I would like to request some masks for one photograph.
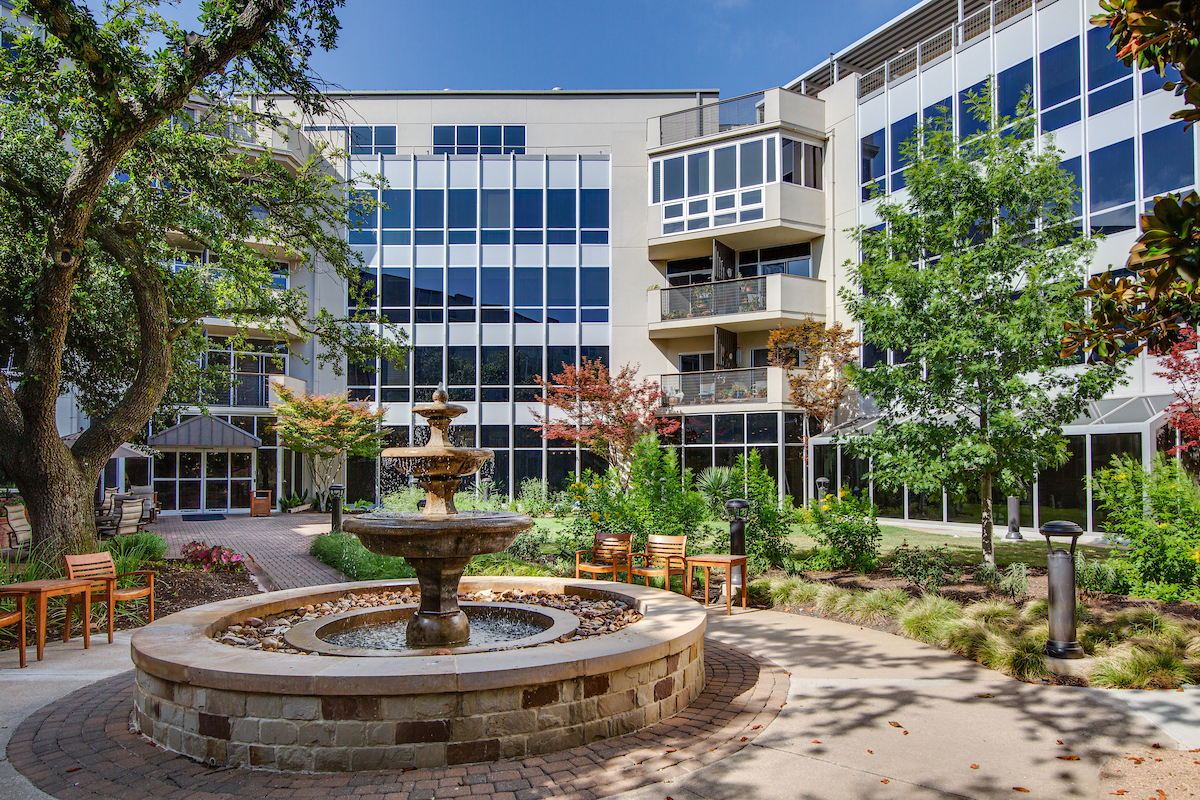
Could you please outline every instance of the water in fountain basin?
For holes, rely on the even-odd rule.
[[[485,613],[481,614],[470,613],[470,638],[467,646],[489,646],[533,636],[544,630],[544,626],[527,620],[502,615]],[[338,646],[380,650],[406,651],[415,649],[406,644],[406,620],[378,625],[358,627],[321,637],[325,641]]]

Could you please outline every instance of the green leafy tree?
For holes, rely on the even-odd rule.
[[[1067,355],[1083,350],[1107,361],[1117,361],[1123,351],[1165,354],[1182,339],[1181,328],[1200,325],[1200,196],[1193,191],[1184,196],[1172,192],[1156,198],[1152,209],[1141,217],[1142,232],[1127,262],[1135,276],[1115,278],[1110,271],[1090,278],[1079,296],[1090,298],[1091,313],[1067,324],[1062,347]],[[1139,69],[1152,68],[1158,75],[1169,78],[1162,86],[1184,100],[1185,107],[1171,115],[1190,126],[1200,119],[1200,3],[1195,0],[1102,0],[1099,13],[1090,22],[1110,29],[1110,48],[1116,49],[1113,57]]]
[[[0,250],[0,363],[9,379],[0,380],[0,470],[16,482],[33,516],[35,540],[59,552],[95,549],[92,490],[115,447],[140,435],[160,404],[195,403],[201,375],[196,364],[205,347],[201,319],[217,317],[280,340],[314,337],[318,358],[338,371],[347,356],[359,361],[404,355],[366,327],[311,308],[303,292],[272,287],[274,261],[285,260],[348,278],[357,273],[355,257],[331,221],[347,218],[348,192],[327,164],[334,153],[304,150],[296,140],[282,142],[290,124],[275,107],[274,97],[287,95],[302,116],[331,111],[307,63],[312,52],[336,44],[338,0],[205,0],[191,30],[157,12],[164,0],[87,3],[77,0],[15,0],[15,15],[0,20],[6,48],[0,63]],[[57,436],[56,403],[70,391],[92,421],[69,449]],[[206,266],[179,257],[183,248],[210,252]],[[276,152],[259,141],[275,141],[290,153]]]
[[[1036,148],[1032,119],[991,121],[989,97],[976,98],[976,113],[993,124],[969,142],[959,143],[944,118],[933,122],[908,143],[907,198],[882,200],[877,210],[886,227],[883,231],[857,230],[862,262],[851,266],[852,284],[840,293],[852,315],[861,321],[864,339],[883,349],[905,353],[903,363],[853,369],[853,380],[860,393],[878,406],[880,416],[872,433],[845,440],[859,456],[871,458],[873,480],[885,486],[932,490],[977,487],[981,500],[983,557],[992,564],[992,487],[1014,494],[1040,470],[1060,464],[1068,457],[1060,427],[1079,415],[1088,400],[1101,397],[1121,380],[1120,370],[1107,364],[1075,364],[1059,355],[1062,324],[1080,314],[1082,301],[1073,298],[1095,244],[1074,231],[1072,178],[1059,168],[1061,154],[1048,142]]]
[[[315,395],[307,393],[298,394],[279,386],[277,392],[282,401],[271,406],[276,415],[275,430],[282,445],[306,458],[311,473],[317,506],[324,509],[328,499],[329,488],[343,467],[347,455],[374,458],[381,452],[387,432],[382,426],[383,410],[374,410],[367,404],[350,402],[345,394]]]

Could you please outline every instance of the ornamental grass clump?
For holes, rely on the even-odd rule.
[[[926,595],[907,606],[898,618],[900,629],[907,636],[931,644],[940,645],[944,643],[950,624],[962,617],[963,609],[958,603],[935,595]]]
[[[847,617],[856,622],[872,625],[877,625],[887,622],[899,613],[911,600],[907,592],[897,586],[863,592],[853,592],[850,599],[845,605]]]

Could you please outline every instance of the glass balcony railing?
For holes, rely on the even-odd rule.
[[[660,376],[660,384],[664,394],[663,406],[671,406],[765,402],[768,398],[768,371],[766,367],[746,369],[737,369],[684,373]]]
[[[226,387],[208,388],[204,394],[204,400],[208,405],[238,407],[268,407],[269,387],[269,376],[264,374],[233,373],[231,383]]]
[[[766,299],[766,278],[761,276],[752,278],[667,288],[661,292],[661,312],[663,321],[765,311],[767,306]]]

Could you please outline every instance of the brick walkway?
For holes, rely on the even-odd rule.
[[[330,530],[328,515],[308,514],[275,514],[269,517],[251,517],[247,515],[227,515],[225,520],[206,522],[188,522],[181,516],[163,516],[147,529],[164,537],[168,543],[168,557],[179,558],[181,547],[192,541],[203,541],[210,545],[219,544],[240,553],[247,553],[270,576],[281,590],[346,581],[341,573],[309,555],[308,550],[313,538]]]
[[[134,687],[132,671],[94,683],[40,709],[19,725],[8,746],[8,761],[40,790],[63,800],[174,798],[193,800],[233,800],[237,798],[376,797],[388,800],[425,800],[469,796],[474,800],[533,800],[550,796],[589,800],[682,776],[743,749],[777,717],[788,696],[789,675],[778,666],[739,648],[710,639],[706,641],[706,689],[687,710],[642,731],[546,756],[457,767],[339,774],[284,774],[242,769],[210,768],[157,747],[129,729]]]

